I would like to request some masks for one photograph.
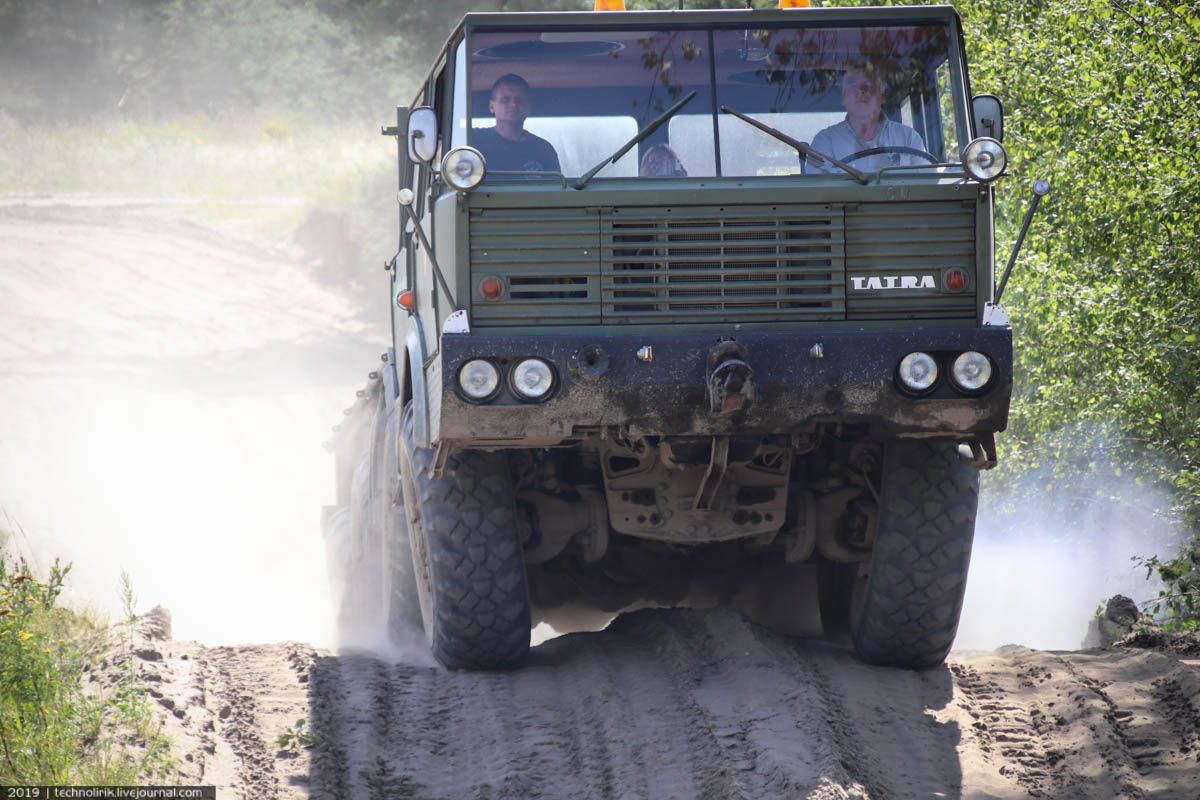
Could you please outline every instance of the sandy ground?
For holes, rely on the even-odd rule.
[[[536,646],[526,667],[506,675],[446,673],[421,652],[338,653],[325,647],[328,611],[317,512],[330,493],[331,467],[318,445],[380,350],[365,316],[336,288],[317,282],[288,249],[233,241],[179,220],[178,211],[153,202],[45,198],[0,201],[0,506],[34,554],[66,552],[85,598],[116,598],[116,571],[128,568],[146,606],[160,601],[174,612],[176,640],[143,641],[139,672],[177,745],[182,781],[219,785],[221,798],[816,798],[1200,798],[1200,664],[1184,656],[1140,650],[1047,652],[1018,647],[954,653],[946,666],[918,673],[866,667],[833,645],[784,639],[727,611],[642,611],[624,616],[603,632],[560,637]],[[275,738],[302,717],[318,739],[312,750],[284,751]]]
[[[298,642],[230,648],[163,641],[140,669],[159,700],[188,781],[220,786],[219,797],[267,798],[610,798],[658,800],[697,798],[905,799],[910,798],[1200,798],[1200,662],[1145,650],[1042,652],[1012,645],[992,652],[957,652],[940,668],[917,672],[866,667],[841,647],[781,637],[727,610],[645,610],[621,617],[604,632],[563,636],[535,647],[527,665],[509,674],[448,673],[425,660],[323,651]],[[312,749],[282,750],[275,739],[302,717],[318,740]]]
[[[73,561],[72,598],[112,613],[119,609],[118,575],[125,570],[145,608],[160,602],[172,610],[179,635],[219,643],[288,639],[327,642],[328,615],[318,507],[332,494],[332,463],[321,444],[386,344],[386,311],[373,330],[359,319],[365,315],[342,292],[320,283],[293,248],[234,240],[184,220],[187,207],[126,198],[64,198],[0,199],[0,528],[18,532],[17,545],[45,562],[52,554]],[[384,280],[378,267],[369,277]]]

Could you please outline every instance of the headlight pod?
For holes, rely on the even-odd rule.
[[[951,374],[952,379],[956,386],[966,392],[976,392],[987,386],[992,376],[992,366],[990,361],[984,354],[974,351],[967,351],[956,358],[952,365]]]
[[[973,178],[983,183],[991,182],[1003,174],[1007,166],[1007,153],[1003,146],[998,140],[988,137],[980,137],[969,143],[963,151],[963,168]]]
[[[469,147],[460,147],[450,150],[444,157],[441,164],[441,174],[446,183],[454,189],[465,192],[473,190],[484,178],[486,171],[486,162],[482,154],[476,149]]]
[[[931,389],[938,380],[938,365],[932,356],[923,352],[914,352],[906,356],[901,360],[898,370],[898,376],[904,388],[913,393],[923,393]]]
[[[500,374],[496,366],[489,361],[481,359],[475,359],[465,363],[459,370],[458,379],[459,385],[464,394],[470,399],[477,402],[485,401],[495,395],[500,384]]]
[[[547,396],[554,384],[554,375],[552,370],[546,362],[535,358],[529,358],[518,362],[512,369],[510,375],[510,382],[513,392],[520,398],[528,400],[540,400]]]

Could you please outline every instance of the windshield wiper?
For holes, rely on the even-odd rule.
[[[602,169],[611,163],[615,162],[633,147],[649,136],[681,109],[696,96],[697,92],[692,91],[653,121],[636,133],[632,138],[609,157],[603,160],[579,178],[574,185],[574,189],[581,189]]]
[[[808,144],[795,139],[776,129],[739,112],[727,106],[722,105],[720,109],[723,113],[728,113],[761,130],[797,150],[799,155],[816,158],[830,163],[844,170],[866,186],[870,179],[869,174],[814,149]]]

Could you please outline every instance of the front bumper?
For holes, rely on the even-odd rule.
[[[598,429],[622,425],[633,435],[768,434],[808,430],[821,423],[866,424],[875,435],[942,435],[966,437],[1005,429],[1012,386],[1012,337],[1010,327],[835,333],[812,331],[780,333],[644,333],[560,334],[550,337],[485,332],[443,335],[441,347],[441,401],[434,425],[436,439],[461,445],[548,445]],[[458,368],[472,358],[490,358],[503,368],[532,355],[550,362],[556,374],[556,388],[540,403],[520,402],[507,387],[487,404],[470,403],[459,393]],[[720,340],[736,339],[753,373],[755,397],[747,408],[729,413],[713,413],[706,388],[710,353]],[[950,360],[967,349],[982,352],[992,360],[994,378],[982,394],[966,397],[947,381]],[[895,375],[899,360],[915,350],[929,353],[939,360],[941,376],[933,391],[922,397],[908,396],[897,387]],[[652,361],[638,359],[639,349],[652,347]]]

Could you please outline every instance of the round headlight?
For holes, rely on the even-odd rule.
[[[500,379],[499,371],[491,362],[481,359],[474,359],[464,364],[459,372],[458,378],[460,386],[465,395],[473,400],[482,401],[492,396],[496,391],[499,385]]]
[[[449,151],[442,160],[441,169],[441,174],[448,185],[460,191],[469,191],[475,188],[483,180],[486,170],[486,163],[484,158],[478,150],[470,147],[459,147]]]
[[[548,364],[539,359],[527,359],[518,363],[512,370],[511,379],[513,390],[522,397],[528,399],[539,399],[545,396],[553,386],[554,378],[553,373]]]
[[[898,372],[900,379],[906,388],[914,392],[923,392],[929,389],[936,383],[938,376],[938,368],[935,360],[928,354],[921,352],[914,352],[904,357],[900,363]]]
[[[958,356],[953,363],[952,374],[954,383],[963,390],[971,392],[977,391],[987,385],[992,375],[992,367],[990,361],[984,354],[973,351],[968,351]]]
[[[1007,153],[1003,146],[998,140],[988,137],[980,137],[969,143],[963,152],[963,166],[967,173],[976,180],[987,183],[997,178],[1005,171],[1007,165]]]

